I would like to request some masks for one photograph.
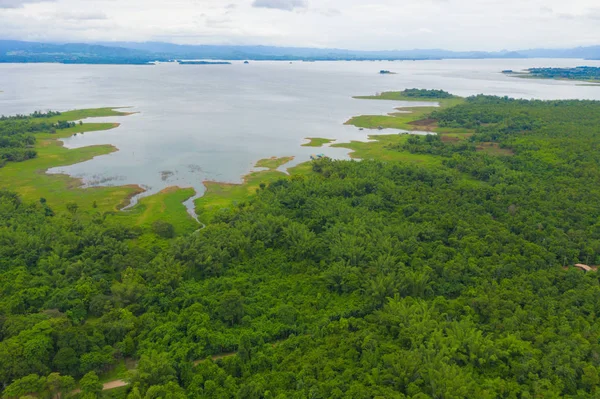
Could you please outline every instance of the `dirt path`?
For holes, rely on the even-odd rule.
[[[121,380],[114,380],[116,381],[111,381],[104,384],[103,386],[103,390],[109,390],[126,386],[129,384],[125,381]]]

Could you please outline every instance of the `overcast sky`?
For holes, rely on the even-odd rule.
[[[521,49],[533,47],[565,47],[600,44],[600,0],[295,0],[0,0],[0,39],[82,42],[99,41],[162,41],[190,44],[257,44],[291,46],[330,47],[371,50],[384,49],[441,48],[455,50],[482,50]]]

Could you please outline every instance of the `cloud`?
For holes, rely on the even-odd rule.
[[[25,4],[30,3],[39,3],[49,1],[55,1],[53,0],[0,0],[0,9],[10,9],[21,8],[25,6]]]
[[[92,11],[88,12],[68,12],[57,15],[64,20],[86,21],[103,20],[108,19],[107,15],[102,12],[95,12]]]
[[[308,4],[307,0],[255,0],[252,6],[256,8],[262,8],[277,9],[287,11],[292,11],[297,8],[307,8]]]
[[[334,17],[341,16],[342,14],[342,12],[338,9],[330,8],[328,9],[321,9],[317,10],[318,13],[325,16],[330,17]]]

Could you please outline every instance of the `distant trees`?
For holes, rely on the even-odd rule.
[[[600,67],[580,66],[573,68],[532,68],[528,69],[529,75],[536,77],[551,79],[587,80],[596,81],[600,81]]]
[[[441,90],[414,89],[406,89],[400,93],[405,97],[422,98],[434,98],[441,99],[454,98],[455,96],[445,91]]]

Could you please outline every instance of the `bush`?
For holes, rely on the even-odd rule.
[[[157,221],[153,223],[152,228],[153,232],[160,237],[165,238],[172,238],[175,236],[175,232],[174,227],[173,225],[167,222],[161,221]]]

